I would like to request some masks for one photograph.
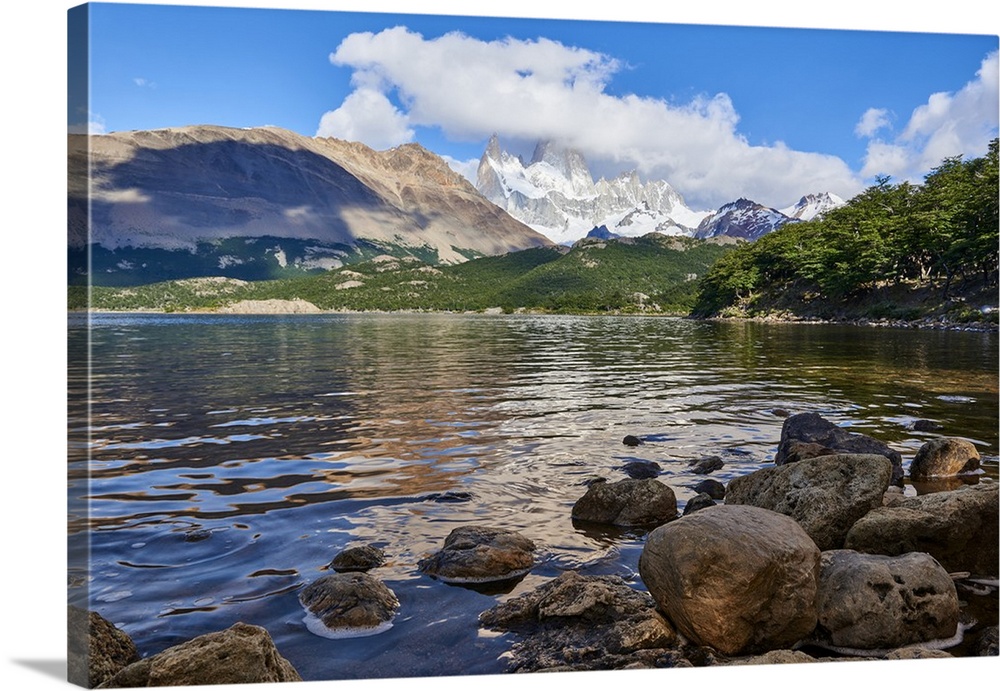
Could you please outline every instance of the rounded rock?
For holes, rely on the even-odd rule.
[[[980,455],[973,444],[963,439],[955,438],[940,438],[926,442],[918,451],[911,463],[909,473],[912,479],[921,479],[945,477],[950,477],[979,470],[980,464]]]
[[[302,590],[298,599],[308,613],[305,622],[311,632],[330,638],[342,638],[369,635],[383,631],[390,627],[399,603],[394,593],[379,580],[365,573],[338,573],[321,577]]]
[[[534,542],[514,531],[499,528],[472,526],[464,526],[452,530],[445,540],[442,550],[419,562],[418,567],[421,572],[448,583],[467,584],[485,583],[509,580],[526,575],[534,565]]]
[[[628,527],[659,525],[675,519],[677,515],[676,498],[672,489],[666,485],[654,479],[629,479],[611,483],[597,483],[590,486],[585,495],[579,498],[573,507],[571,515],[574,520]]]
[[[817,621],[815,602],[821,554],[813,541],[792,518],[757,507],[720,505],[702,510],[652,531],[647,537],[639,562],[640,575],[659,608],[685,637],[699,645],[709,646],[728,656],[760,653],[792,646],[812,631]]]
[[[365,545],[346,549],[336,555],[328,566],[339,573],[350,572],[364,572],[380,566],[385,563],[385,556],[382,550],[371,545]]]

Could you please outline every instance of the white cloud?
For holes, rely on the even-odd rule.
[[[863,115],[855,127],[855,134],[860,137],[871,138],[877,131],[891,126],[888,110],[879,108],[869,108]]]
[[[991,139],[997,137],[999,101],[998,88],[1000,73],[997,51],[983,59],[975,78],[955,93],[941,92],[930,95],[926,103],[916,108],[902,132],[892,143],[874,139],[869,145],[862,174],[866,176],[885,174],[904,179],[918,180],[946,157],[962,155],[970,158],[984,154]]]
[[[382,92],[371,88],[361,87],[348,95],[340,107],[323,115],[317,133],[321,137],[332,137],[353,141],[360,141],[375,149],[381,150],[412,141],[414,134],[413,128],[409,128],[407,115],[399,111]]]
[[[447,155],[442,155],[443,160],[447,163],[450,168],[464,177],[475,186],[478,168],[480,159],[473,159],[462,161]]]
[[[104,118],[95,113],[87,113],[87,117],[86,121],[71,123],[68,126],[68,134],[82,134],[99,135],[107,133],[106,123]]]
[[[137,86],[141,88],[149,88],[156,89],[156,83],[142,77],[136,77],[131,81]]]
[[[590,162],[620,170],[634,168],[646,176],[666,179],[693,203],[713,207],[742,195],[773,205],[788,205],[806,191],[832,191],[846,198],[860,190],[861,182],[838,157],[794,151],[783,145],[753,146],[737,131],[739,115],[727,94],[703,95],[680,105],[634,95],[614,96],[604,90],[622,64],[608,56],[546,39],[482,41],[456,32],[430,40],[401,26],[378,33],[356,33],[345,38],[330,58],[334,65],[351,67],[354,90],[339,108],[324,115],[318,132],[362,141],[376,148],[409,141],[416,126],[440,128],[450,138],[469,141],[484,140],[495,131],[502,139],[528,141],[549,137],[581,150]],[[401,105],[401,111],[386,96],[392,93]]]

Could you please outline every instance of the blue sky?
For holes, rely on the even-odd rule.
[[[358,3],[311,3],[349,11],[92,4],[90,113],[71,108],[69,124],[101,132],[207,123],[240,127],[275,125],[303,134],[359,140],[379,149],[414,140],[449,159],[457,169],[468,171],[494,130],[508,147],[528,154],[536,138],[559,138],[583,151],[597,174],[609,175],[635,168],[645,177],[666,178],[695,207],[710,208],[742,195],[781,208],[807,192],[830,191],[849,197],[879,174],[917,180],[945,155],[980,155],[997,131],[997,37],[985,22],[982,34],[868,30],[801,29],[581,19],[490,18],[356,12]],[[310,6],[273,1],[272,8]]]

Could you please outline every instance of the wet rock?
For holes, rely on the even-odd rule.
[[[223,631],[206,634],[129,665],[112,677],[100,688],[178,686],[303,681],[288,659],[282,658],[265,628],[238,623]]]
[[[647,537],[639,562],[639,573],[660,609],[684,636],[695,643],[713,648],[726,655],[745,655],[790,647],[812,631],[817,621],[815,602],[820,554],[814,542],[792,518],[753,506],[720,505],[702,510],[652,531]]]
[[[683,513],[684,517],[696,511],[716,505],[714,500],[707,493],[700,493],[688,501],[685,506]]]
[[[825,447],[838,453],[869,454],[882,455],[889,459],[893,468],[891,484],[901,485],[903,479],[902,458],[899,452],[880,441],[866,435],[850,432],[838,426],[815,413],[800,413],[786,418],[783,424],[779,446],[774,461],[776,465],[783,465],[794,461],[795,449],[802,449],[795,442],[814,444]]]
[[[418,565],[420,571],[448,583],[485,583],[519,578],[528,572],[534,565],[533,553],[535,546],[533,542],[514,531],[490,527],[464,526],[452,530],[445,540],[443,549],[428,558],[421,560]]]
[[[643,442],[639,437],[632,435],[627,435],[623,438],[622,442],[625,446],[634,447],[641,445]]]
[[[708,495],[713,499],[718,500],[724,499],[726,491],[726,487],[720,481],[709,478],[699,482],[693,487],[694,491],[700,494],[704,493]]]
[[[856,649],[888,649],[954,637],[959,623],[959,601],[954,583],[946,570],[928,554],[915,552],[894,557],[866,554],[848,550],[831,550],[822,553],[817,601],[819,638],[827,638],[834,646]]]
[[[986,628],[979,636],[975,643],[973,649],[975,656],[996,656],[1000,655],[1000,635],[997,624]]]
[[[447,492],[434,493],[427,495],[425,500],[437,503],[463,503],[471,501],[474,497],[473,493],[465,491],[445,491]]]
[[[882,455],[839,454],[808,459],[785,465],[764,468],[731,481],[727,489],[726,504],[750,505],[775,511],[793,518],[816,543],[821,550],[841,548],[848,531],[857,520],[881,505],[892,474],[892,464]]]
[[[916,480],[943,477],[949,477],[976,471],[980,468],[980,455],[973,444],[963,439],[955,438],[940,438],[926,442],[918,451],[910,465],[910,477]]]
[[[328,566],[338,572],[364,572],[380,566],[385,563],[385,556],[383,550],[371,545],[366,545],[346,549],[335,556]]]
[[[306,624],[310,631],[325,637],[351,637],[381,632],[389,627],[399,605],[398,600],[393,592],[379,580],[365,573],[339,573],[321,577],[302,590],[299,596],[300,602],[307,611]]]
[[[576,520],[608,524],[627,527],[659,525],[677,518],[676,499],[673,490],[666,485],[654,479],[628,479],[613,483],[597,483],[590,486],[585,494],[574,504],[571,515]]]
[[[791,413],[787,409],[781,408],[775,408],[771,410],[771,414],[777,417],[785,418],[789,417]]]
[[[911,427],[914,431],[931,432],[939,430],[943,428],[943,425],[931,420],[921,419],[913,422]]]
[[[690,463],[690,472],[697,474],[708,474],[724,467],[724,463],[720,457],[716,456],[709,456],[697,460]]]
[[[925,552],[936,558],[947,571],[968,571],[975,574],[996,576],[998,560],[998,483],[989,482],[950,491],[912,497],[875,509],[857,521],[846,535],[845,548],[872,554],[898,555],[910,552]]]
[[[644,479],[655,478],[661,473],[662,467],[654,461],[642,460],[637,459],[625,463],[621,468],[631,479]]]
[[[88,688],[93,688],[108,680],[128,665],[139,660],[138,652],[131,638],[98,613],[71,606],[68,609],[68,661],[67,677],[70,682]]]
[[[676,633],[656,610],[654,601],[648,594],[634,589],[618,576],[582,576],[574,572],[567,572],[531,591],[480,614],[480,625],[491,630],[517,632],[522,639],[513,645],[510,671],[533,671],[563,669],[620,669],[638,663],[642,666],[672,666],[680,660],[680,655],[670,649],[678,643]]]

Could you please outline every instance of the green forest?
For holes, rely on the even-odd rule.
[[[194,278],[125,287],[95,286],[89,289],[90,308],[113,310],[213,311],[243,300],[304,300],[324,310],[375,311],[480,311],[494,308],[506,312],[522,310],[557,313],[646,313],[687,315],[693,306],[698,293],[698,281],[719,258],[731,250],[736,243],[654,235],[614,240],[583,240],[571,248],[536,248],[494,257],[484,257],[453,265],[433,265],[414,257],[383,256],[316,275],[273,280],[245,281],[228,278]],[[70,308],[86,308],[89,290],[84,286],[70,286]]]
[[[778,315],[824,318],[892,318],[908,320],[943,310],[952,321],[970,321],[982,315],[979,303],[996,305],[998,254],[998,141],[993,139],[985,156],[968,160],[961,157],[947,158],[918,185],[883,178],[844,205],[813,221],[787,225],[722,257],[702,280],[693,315],[743,317]]]

